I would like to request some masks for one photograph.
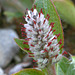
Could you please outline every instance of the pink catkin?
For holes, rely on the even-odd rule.
[[[31,11],[31,13],[26,14],[29,15],[25,17],[23,16],[25,20],[26,20],[28,25],[30,28],[31,29],[27,29],[27,26],[24,26],[26,25],[21,23],[21,25],[22,25],[26,28],[22,28],[21,32],[22,31],[24,31],[26,32],[21,34],[24,36],[25,36],[25,40],[29,42],[23,42],[23,44],[25,44],[29,45],[29,48],[24,48],[25,50],[29,50],[32,52],[27,54],[29,54],[29,57],[32,57],[37,59],[33,60],[33,62],[38,62],[38,64],[40,59],[41,60],[43,60],[42,62],[40,60],[40,62],[41,63],[45,62],[46,63],[48,63],[48,60],[51,60],[47,58],[49,58],[49,56],[55,57],[55,60],[57,60],[57,58],[61,55],[60,52],[60,51],[63,47],[62,45],[60,49],[59,47],[62,43],[62,39],[61,38],[59,42],[57,41],[58,37],[60,37],[60,33],[56,35],[54,35],[54,32],[57,30],[54,29],[53,31],[54,25],[56,23],[52,22],[51,21],[50,25],[47,23],[46,23],[49,19],[50,17],[48,13],[45,19],[43,18],[43,14],[44,16],[42,9],[42,7],[39,13],[38,12],[38,17],[37,14],[36,6],[34,6],[34,11],[33,8],[30,10],[27,9],[27,12]],[[45,32],[43,31],[44,27],[46,28],[45,25],[45,24],[48,24],[48,27],[49,25],[48,29],[46,29],[48,31],[48,33],[46,32],[47,33],[44,37],[44,34],[39,34],[39,32]],[[48,41],[44,43],[46,44],[42,46],[41,46],[43,43],[43,41],[41,41],[43,38],[43,37]],[[56,51],[56,55],[49,53],[52,52],[52,53],[55,52],[55,46],[58,50],[58,54]],[[46,66],[46,64],[43,64],[43,66],[41,65],[39,65],[37,66],[42,68]],[[62,52],[62,55],[67,54],[67,53],[65,50],[63,54]],[[54,37],[52,39],[48,36],[53,35],[50,37]],[[55,63],[57,61],[54,62],[53,58],[52,61],[53,62]],[[40,37],[40,39],[39,40],[38,38],[39,35]],[[40,43],[39,45],[39,41],[37,41],[40,40],[41,45]],[[42,18],[44,19],[44,20],[39,19]],[[37,23],[39,20],[40,23]],[[49,40],[49,39],[51,39],[50,43]],[[45,55],[46,52],[48,55]],[[41,26],[41,22],[43,23]],[[42,25],[42,29],[40,28]],[[34,38],[32,37],[30,36],[34,36]],[[33,16],[36,18],[31,17]],[[26,19],[29,18],[29,20]],[[38,19],[38,21],[36,20]],[[48,30],[49,28],[50,30]],[[38,58],[36,58],[37,56]],[[36,67],[35,65],[34,67]],[[30,15],[32,16],[29,16]]]

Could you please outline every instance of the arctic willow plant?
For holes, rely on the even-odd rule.
[[[42,8],[39,14],[36,9],[36,6],[34,6],[34,11],[33,8],[30,10],[27,9],[27,13],[25,18],[24,16],[26,22],[28,23],[26,24],[21,24],[24,25],[24,28],[21,28],[23,29],[21,30],[26,32],[21,34],[23,34],[23,36],[26,36],[25,39],[26,40],[29,42],[23,42],[23,44],[28,44],[29,46],[29,48],[24,48],[25,50],[29,50],[32,52],[27,54],[29,54],[29,57],[33,57],[34,58],[33,62],[37,62],[38,64],[38,68],[44,68],[49,62],[49,60],[51,64],[53,64],[57,62],[61,59],[64,54],[68,54],[67,53],[65,50],[61,55],[60,51],[63,47],[62,45],[60,49],[59,47],[62,43],[62,42],[61,38],[59,42],[58,43],[57,39],[60,35],[60,33],[55,35],[53,33],[57,30],[53,30],[54,24],[52,21],[50,24],[50,26],[48,21],[50,17],[47,13],[47,15],[45,19],[43,12],[42,13]]]

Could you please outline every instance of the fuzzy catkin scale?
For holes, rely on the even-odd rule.
[[[52,64],[57,62],[63,57],[61,56],[65,53],[61,54],[60,53],[60,49],[59,48],[60,44],[62,44],[61,40],[62,42],[61,38],[59,42],[58,43],[57,38],[58,38],[60,34],[56,35],[52,34],[56,31],[52,29],[54,27],[54,23],[51,22],[50,26],[48,22],[50,16],[47,14],[46,18],[45,18],[43,13],[41,8],[41,11],[38,13],[36,9],[36,7],[33,11],[33,9],[31,10],[27,10],[28,14],[27,12],[26,17],[24,17],[26,22],[28,23],[26,24],[24,24],[25,30],[25,31],[27,34],[27,36],[29,48],[28,50],[29,50],[33,53],[30,53],[34,55],[29,57],[33,57],[35,60],[33,61],[38,63],[38,67],[40,68],[44,68],[49,62],[50,58],[52,61],[51,62]]]

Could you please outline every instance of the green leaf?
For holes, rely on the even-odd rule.
[[[75,64],[75,56],[71,56],[72,58],[72,60]]]
[[[13,13],[15,12],[5,11],[4,14],[5,15],[9,18],[12,19],[16,17],[16,18],[24,16],[23,15],[23,14],[19,12],[17,12]]]
[[[66,22],[74,26],[75,26],[75,7],[71,0],[53,0],[53,4],[54,3],[59,14],[61,18],[62,19]]]
[[[72,60],[71,64],[73,64],[74,65],[74,69],[75,69],[75,56],[73,56],[71,55]]]
[[[15,13],[7,11],[5,11],[4,14],[8,16],[15,17]]]
[[[57,75],[75,75],[75,71],[73,63],[72,65],[71,62],[65,57],[64,57],[60,60],[61,61],[57,63],[56,68]]]
[[[36,6],[37,11],[38,10],[39,13],[41,8],[43,9],[43,12],[46,18],[47,13],[48,14],[50,15],[49,24],[52,22],[56,23],[55,24],[54,26],[56,27],[52,28],[56,30],[57,31],[53,34],[59,34],[60,33],[61,34],[59,38],[58,36],[58,42],[61,38],[62,39],[62,43],[60,47],[62,46],[64,42],[63,41],[63,32],[61,22],[57,12],[52,1],[50,0],[35,0],[35,3],[34,3]]]
[[[13,12],[5,11],[4,14],[5,15],[8,17],[9,18],[7,18],[10,23],[15,16],[16,18],[16,14]]]
[[[45,75],[42,71],[34,69],[25,69],[20,71],[17,73],[12,75]]]
[[[32,53],[31,52],[30,50],[26,50],[23,48],[28,48],[30,47],[26,44],[23,44],[23,42],[28,42],[23,39],[18,39],[16,38],[14,39],[18,46],[24,51],[28,53]]]

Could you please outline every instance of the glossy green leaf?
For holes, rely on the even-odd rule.
[[[75,26],[75,7],[71,0],[53,0],[53,4],[54,3],[59,14],[61,18],[62,19],[66,22],[74,26]]]
[[[20,71],[17,73],[12,75],[45,75],[42,71],[34,69],[25,69]]]
[[[74,69],[75,69],[75,56],[71,56],[72,60],[71,64],[73,64],[74,65]]]
[[[56,69],[57,75],[75,75],[75,71],[73,63],[72,65],[71,62],[65,57],[63,57],[60,62],[57,63],[57,65]]]
[[[26,44],[23,44],[23,42],[28,42],[23,39],[18,39],[16,38],[14,39],[18,46],[24,51],[28,53],[32,53],[31,52],[30,50],[26,50],[23,48],[28,48],[30,47]]]
[[[75,56],[71,56],[72,58],[72,60],[75,64]]]
[[[61,44],[62,46],[64,42],[63,41],[63,32],[60,19],[56,10],[52,1],[50,0],[35,0],[35,3],[33,4],[35,4],[38,11],[39,13],[40,11],[41,7],[45,16],[45,18],[48,13],[50,15],[49,24],[52,22],[56,23],[55,24],[54,26],[56,27],[52,28],[56,30],[57,31],[53,34],[59,34],[60,33],[61,34],[59,38],[58,36],[58,42],[61,38],[62,40],[62,44]],[[61,47],[61,46],[60,45],[60,47]]]

